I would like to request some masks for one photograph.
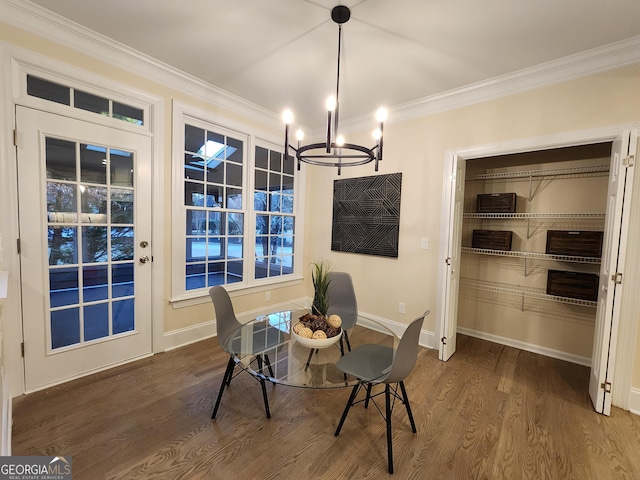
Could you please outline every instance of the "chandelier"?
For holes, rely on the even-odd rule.
[[[339,176],[343,167],[363,165],[375,161],[375,171],[378,171],[378,164],[382,159],[383,137],[383,124],[387,116],[387,112],[383,107],[377,111],[376,116],[379,126],[373,131],[373,137],[377,143],[371,148],[359,144],[346,143],[339,131],[339,98],[340,76],[340,57],[342,38],[342,25],[350,19],[350,9],[342,4],[333,8],[331,12],[331,19],[338,24],[338,47],[336,93],[328,98],[326,102],[327,114],[327,122],[326,141],[304,145],[301,144],[304,135],[299,127],[296,133],[297,148],[290,144],[289,139],[290,127],[293,121],[293,114],[290,109],[285,110],[282,117],[285,124],[285,140],[284,151],[287,156],[291,150],[296,155],[298,171],[301,162],[321,166],[337,167]]]

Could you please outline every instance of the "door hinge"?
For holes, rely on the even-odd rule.
[[[25,349],[24,342],[22,342],[21,345],[21,356],[24,357],[25,355]]]
[[[21,254],[21,240],[19,237],[17,240],[17,253],[20,254]]]
[[[446,336],[441,338],[441,343],[444,345],[448,344],[446,342],[447,338]]]
[[[611,393],[612,391],[612,386],[611,382],[603,382],[605,383],[601,383],[600,388],[604,389],[605,393]]]
[[[17,129],[14,129],[13,132],[13,142],[14,146],[18,147],[18,134]]]
[[[631,154],[633,155],[626,155],[628,156],[624,157],[623,162],[622,162],[624,166],[630,167],[634,166],[635,155]]]
[[[615,274],[611,276],[611,280],[614,281],[615,284],[621,284],[622,282],[622,273],[616,272]]]
[[[451,265],[450,260],[451,262],[451,257],[447,257],[445,260],[445,262],[447,265]]]

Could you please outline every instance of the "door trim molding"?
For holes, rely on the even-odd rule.
[[[440,237],[446,239],[448,225],[450,221],[450,212],[448,207],[453,200],[451,197],[450,178],[451,159],[457,157],[459,161],[532,151],[575,146],[592,143],[611,142],[624,131],[640,128],[640,122],[612,125],[542,136],[468,147],[445,152],[444,164],[443,195]],[[616,381],[613,387],[613,405],[628,410],[631,387],[631,378],[634,356],[634,345],[632,341],[618,343],[616,362],[614,366]],[[636,329],[637,313],[640,308],[640,301],[635,294],[631,299],[623,295],[621,318],[619,329],[619,338],[636,338]],[[438,298],[442,297],[446,289],[446,270],[440,267],[438,278]],[[436,338],[440,338],[440,324],[439,320],[444,313],[442,309],[445,303],[439,305],[436,321]],[[629,244],[640,242],[640,238],[634,239],[629,231]],[[640,206],[640,195],[636,195],[635,204]]]

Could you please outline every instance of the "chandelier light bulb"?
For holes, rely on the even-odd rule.
[[[384,108],[382,107],[378,109],[378,111],[376,113],[376,117],[377,121],[381,123],[385,121],[387,121],[386,120],[388,116],[388,111]]]
[[[382,136],[382,131],[378,128],[377,128],[373,130],[372,135],[374,139],[375,140],[379,140]]]
[[[296,132],[296,139],[299,141],[303,140],[304,136],[304,133],[301,128],[298,128]]]
[[[336,138],[335,142],[337,146],[342,146],[345,144],[345,140],[343,136],[342,135],[338,135]]]
[[[290,125],[293,121],[293,114],[291,110],[290,109],[286,109],[283,113],[282,115],[282,119],[285,124]]]
[[[337,103],[337,102],[336,98],[332,95],[333,96],[329,96],[326,101],[326,106],[327,110],[332,112],[335,110]]]

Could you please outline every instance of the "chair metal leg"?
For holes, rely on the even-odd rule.
[[[366,397],[364,405],[364,408],[367,409],[369,405],[369,402],[371,398],[371,393],[372,385],[371,383],[367,383],[366,388]]]
[[[343,335],[345,339],[347,346],[348,351],[351,351],[351,348],[348,333],[346,330],[343,330]]]
[[[230,356],[221,385],[216,402],[212,415],[211,419],[215,419],[225,387],[225,386],[229,384],[235,365],[235,362],[232,356]]]
[[[319,350],[317,349],[313,349],[313,347],[310,351],[305,367],[305,371],[307,370],[310,364],[312,357],[314,353],[318,353]]]
[[[269,420],[270,418],[270,412],[268,399],[265,382],[264,378],[260,378],[259,380],[261,385],[264,403],[265,406],[266,416]]]
[[[410,422],[412,430],[413,433],[417,433],[417,431],[412,413],[409,402],[408,396],[406,391],[405,386],[403,381],[399,382],[403,397],[404,397],[403,402],[405,405]]]
[[[358,382],[353,388],[348,401],[337,428],[334,436],[338,436],[340,432],[349,411],[358,392],[358,391],[362,384]]]
[[[386,418],[387,441],[388,451],[388,470],[390,474],[393,474],[393,464],[392,441],[392,434],[391,415],[390,392],[390,388],[389,384],[385,384],[385,388]]]
[[[272,378],[275,376],[269,358],[267,354],[264,354],[264,361],[266,364],[268,368],[269,374]]]

